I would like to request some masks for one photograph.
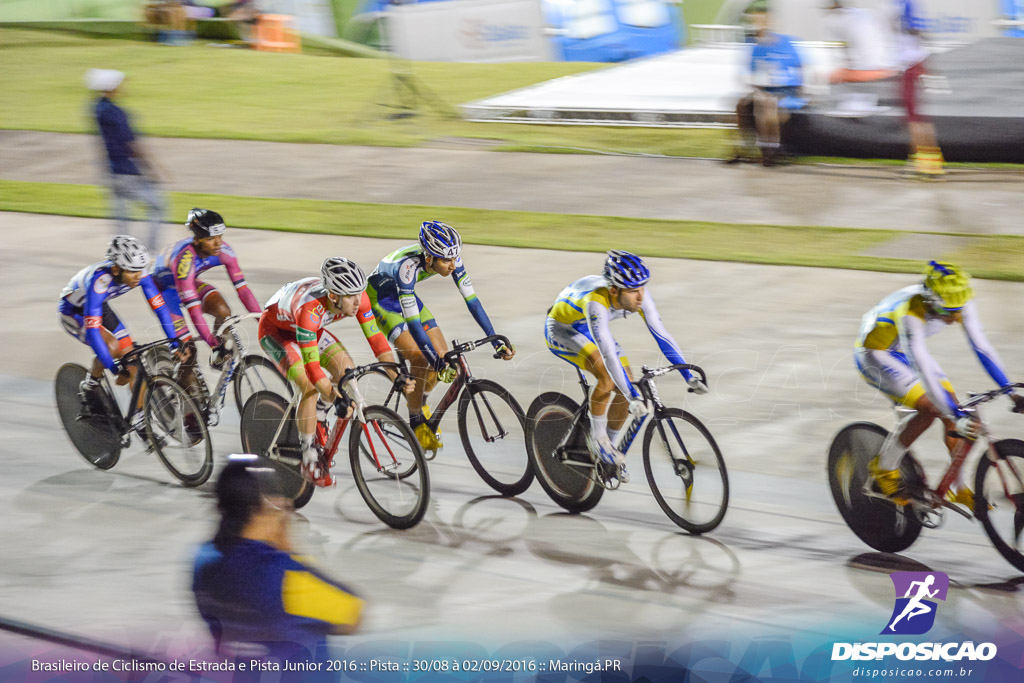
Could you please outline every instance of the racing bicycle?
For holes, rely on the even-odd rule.
[[[66,433],[77,450],[92,466],[102,470],[112,469],[119,461],[121,450],[130,446],[133,432],[148,444],[147,450],[156,454],[171,473],[187,487],[199,486],[208,479],[213,469],[212,446],[207,425],[202,418],[202,411],[174,378],[158,372],[151,352],[161,349],[168,358],[171,340],[166,339],[135,347],[122,357],[121,364],[137,369],[126,412],[121,411],[105,372],[97,389],[84,396],[80,392],[80,383],[87,377],[86,367],[68,362],[58,370],[55,381],[56,404]]]
[[[387,376],[387,369],[400,371],[398,382],[404,382],[403,367],[394,363],[374,363],[347,369],[337,385],[352,397],[353,413],[351,417],[342,417],[350,402],[338,400],[334,405],[334,421],[323,430],[318,429],[315,443],[318,447],[321,471],[329,472],[348,426],[355,422],[349,434],[349,459],[356,486],[372,512],[387,525],[397,529],[406,529],[416,525],[426,513],[429,497],[429,478],[422,450],[412,429],[397,413],[384,406],[368,405],[359,390],[358,379],[372,373]],[[271,391],[258,391],[247,399],[242,411],[241,425],[242,445],[246,452],[264,456],[272,462],[281,474],[285,495],[292,499],[295,509],[308,503],[317,485],[302,473],[302,456],[295,415],[301,396],[297,391],[288,401]]]
[[[479,476],[493,489],[504,496],[519,495],[528,489],[535,477],[524,447],[525,429],[525,414],[515,397],[506,389],[494,381],[474,377],[465,357],[473,349],[498,341],[511,348],[511,342],[504,335],[491,335],[475,341],[460,342],[453,339],[452,349],[443,355],[445,366],[454,366],[457,371],[457,375],[425,423],[436,433],[445,414],[458,400],[457,414],[460,437],[468,459]],[[399,411],[401,391],[394,385],[385,399],[385,406],[394,403],[394,410]],[[436,456],[436,450],[427,453],[428,461]],[[495,353],[493,358],[499,358],[501,354]]]
[[[675,364],[653,369],[643,366],[641,378],[636,384],[644,400],[652,407],[651,422],[643,436],[643,462],[648,482],[660,507],[673,522],[693,535],[709,532],[720,524],[727,510],[729,494],[728,476],[723,456],[709,430],[692,414],[684,410],[663,406],[654,379],[675,370],[685,369],[698,374],[706,383],[706,375],[700,367],[689,364]],[[583,372],[577,368],[584,399],[581,404],[558,392],[544,392],[533,401],[527,414],[526,443],[533,469],[542,487],[557,504],[571,512],[584,512],[596,506],[606,490],[617,490],[623,479],[622,467],[605,462],[590,452],[585,439],[590,429],[589,405],[590,387]],[[618,446],[626,454],[647,418],[646,414],[633,419],[622,432]]]
[[[857,422],[846,426],[835,437],[829,450],[827,468],[832,495],[846,524],[867,545],[881,552],[899,553],[914,543],[924,528],[936,528],[943,522],[944,512],[950,510],[967,518],[979,521],[997,551],[1017,569],[1024,571],[1024,441],[1013,439],[995,439],[985,423],[977,442],[959,436],[950,453],[951,462],[934,488],[928,484],[924,470],[917,458],[909,450],[902,458],[899,470],[908,492],[906,504],[895,501],[874,490],[868,464],[880,451],[889,433],[879,425],[867,422]],[[983,451],[976,468],[974,480],[975,497],[973,510],[947,500],[946,494],[959,477],[968,455],[976,447]],[[1001,388],[970,396],[959,408],[980,418],[978,407],[1005,394],[1005,390]],[[1011,388],[1023,388],[1024,384],[1015,382]]]

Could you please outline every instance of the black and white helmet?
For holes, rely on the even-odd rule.
[[[198,238],[204,238],[223,235],[226,229],[224,221],[220,214],[214,211],[198,208],[192,208],[189,213],[186,221],[186,225],[193,233]]]
[[[321,269],[321,280],[324,287],[328,292],[340,295],[352,295],[362,293],[367,288],[367,277],[362,269],[352,260],[342,257],[332,257],[325,260]]]
[[[421,224],[419,236],[419,243],[425,253],[438,258],[459,258],[461,250],[462,242],[460,234],[451,226],[439,221],[426,221]]]
[[[135,238],[127,235],[116,235],[111,239],[106,252],[106,259],[123,270],[132,271],[143,271],[150,263],[150,258],[147,248]]]

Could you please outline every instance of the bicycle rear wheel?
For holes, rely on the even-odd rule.
[[[58,410],[65,432],[72,444],[83,458],[96,469],[107,470],[115,466],[119,460],[122,444],[122,435],[117,423],[106,411],[99,413],[95,409],[83,412],[84,404],[79,395],[79,385],[86,377],[87,369],[74,363],[66,363],[59,369],[55,379],[55,397]],[[107,391],[102,386],[99,391]]]
[[[992,461],[987,454],[982,455],[977,467],[975,481],[975,515],[982,525],[991,542],[1000,554],[1017,569],[1024,572],[1024,442],[1012,439],[999,441],[992,445],[999,459]]]
[[[426,511],[429,500],[429,478],[422,450],[412,428],[393,410],[380,406],[369,406],[363,412],[366,423],[353,423],[350,435],[350,462],[354,479],[360,493],[371,510],[382,522],[395,529],[408,529],[420,522]],[[394,473],[408,470],[410,460],[416,464],[408,476],[400,477]]]
[[[492,489],[505,496],[514,496],[526,492],[533,480],[534,476],[526,450],[525,433],[525,416],[521,407],[516,400],[505,388],[490,380],[475,380],[467,385],[460,397],[458,412],[459,431],[467,457],[478,474]]]
[[[897,553],[909,547],[920,535],[922,526],[909,506],[902,506],[881,498],[865,495],[864,488],[870,477],[869,463],[879,452],[888,434],[886,430],[875,424],[863,422],[848,425],[836,435],[829,450],[827,472],[832,494],[840,513],[850,529],[869,546],[881,552]],[[923,472],[909,451],[901,461],[900,470],[904,481],[917,488],[923,488]]]
[[[316,486],[302,475],[301,466],[302,459],[296,423],[293,415],[289,415],[278,437],[276,450],[272,454],[273,439],[281,421],[289,411],[289,403],[272,391],[259,391],[250,396],[243,407],[240,426],[242,447],[245,452],[265,457],[278,472],[283,495],[291,499],[296,510],[308,503]]]
[[[728,508],[729,490],[728,477],[723,457],[711,434],[696,417],[680,409],[668,408],[653,418],[645,433],[643,445],[643,460],[647,478],[658,504],[674,523],[693,534],[701,534],[712,530],[720,524]]]
[[[531,405],[527,415],[526,430],[526,443],[531,465],[538,481],[554,502],[568,511],[577,513],[588,511],[598,504],[605,489],[596,481],[593,461],[582,436],[566,446],[571,454],[564,462],[555,452],[569,431],[573,429],[580,406],[567,396],[554,392],[547,392],[537,397]]]
[[[240,415],[245,404],[252,395],[259,391],[271,391],[286,399],[290,399],[293,391],[291,384],[272,361],[258,354],[248,354],[241,359],[235,370],[233,381],[233,388],[236,405]]]
[[[144,407],[144,417],[148,438],[160,459],[169,471],[185,486],[194,487],[203,484],[211,475],[213,468],[212,444],[204,415],[186,391],[180,387],[174,379],[163,375],[148,377],[147,392]]]

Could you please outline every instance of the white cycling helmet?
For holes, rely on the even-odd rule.
[[[150,258],[147,248],[135,238],[127,235],[116,235],[111,239],[106,252],[106,259],[123,270],[132,271],[143,271],[150,263]]]
[[[329,292],[340,295],[352,295],[362,293],[367,288],[367,277],[364,272],[355,262],[343,257],[332,257],[325,260],[321,269],[321,281],[325,289]]]

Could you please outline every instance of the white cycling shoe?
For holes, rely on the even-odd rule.
[[[587,439],[590,450],[605,463],[616,467],[618,472],[618,478],[620,482],[625,483],[629,481],[629,476],[625,468],[626,456],[612,445],[611,441],[608,436],[604,435],[594,438],[591,434]]]

